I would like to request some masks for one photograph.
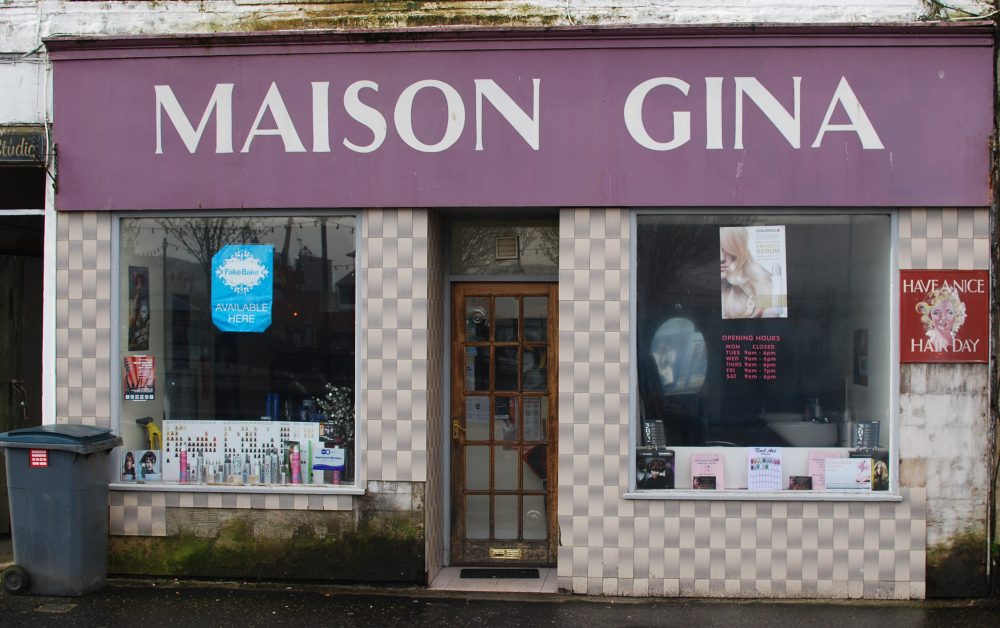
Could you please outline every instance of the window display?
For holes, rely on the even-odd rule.
[[[121,480],[214,484],[289,484],[354,483],[355,414],[355,292],[357,236],[355,216],[272,217],[268,216],[161,217],[123,218],[120,223],[119,341],[122,389],[119,417],[125,445]],[[142,473],[142,461],[148,451],[156,472]],[[152,430],[162,435],[162,445],[151,441]]]
[[[823,477],[815,478],[816,461],[853,454],[871,458],[886,454],[889,444],[891,369],[891,314],[890,215],[858,212],[837,214],[700,214],[644,213],[636,216],[636,322],[637,398],[636,487],[647,490],[657,466],[669,455],[674,469],[672,487],[725,490],[804,490],[804,477],[811,477],[812,490],[824,490]],[[868,430],[861,442],[857,434],[861,424]]]

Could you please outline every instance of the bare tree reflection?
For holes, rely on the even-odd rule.
[[[257,243],[264,228],[260,220],[243,217],[205,217],[203,218],[164,218],[157,221],[165,233],[165,239],[168,244],[174,244],[189,253],[205,271],[206,277],[211,277],[211,258],[225,245],[236,242],[247,243]]]
[[[558,226],[540,225],[536,226],[468,223],[458,225],[457,234],[454,244],[457,251],[457,268],[465,274],[529,274],[535,272],[552,272],[558,267],[559,239]],[[518,237],[518,259],[504,260],[497,260],[497,238]]]

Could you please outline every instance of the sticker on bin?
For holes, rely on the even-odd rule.
[[[29,449],[29,467],[48,467],[48,451],[40,449]]]

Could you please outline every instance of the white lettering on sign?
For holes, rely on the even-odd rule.
[[[424,153],[439,153],[456,146],[466,127],[466,105],[457,89],[445,81],[428,79],[412,83],[402,90],[393,106],[392,119],[397,135],[411,149]],[[278,136],[286,153],[331,153],[329,81],[311,81],[311,119],[299,123],[312,123],[312,149],[305,148],[277,83],[272,82],[246,135],[241,153],[249,153],[255,139],[260,136]],[[196,129],[169,85],[155,85],[156,154],[163,154],[163,129],[165,116],[191,154],[196,153],[209,120],[215,115],[215,153],[233,153],[233,83],[220,83],[215,86]],[[791,76],[791,100],[783,104],[757,77],[745,76],[729,78],[733,87],[733,150],[744,150],[745,104],[751,102],[794,150],[802,149],[802,76]],[[628,92],[623,109],[625,129],[633,140],[646,149],[659,152],[674,150],[690,142],[692,135],[692,118],[689,110],[672,110],[673,137],[654,138],[643,119],[647,101],[655,100],[657,88],[671,88],[687,99],[692,85],[678,77],[662,76],[647,79]],[[487,150],[484,136],[485,100],[533,151],[541,150],[540,78],[533,78],[530,114],[493,79],[475,79],[475,151]],[[832,95],[810,148],[820,148],[828,133],[854,133],[864,150],[881,150],[885,147],[847,78],[842,76]],[[372,136],[368,143],[359,143],[344,134],[341,144],[355,153],[372,153],[382,146],[389,131],[386,114],[361,100],[363,91],[379,92],[379,84],[368,79],[350,83],[343,92],[342,107],[348,118],[364,127]],[[724,104],[727,81],[724,77],[705,77],[705,149],[718,150],[724,149]],[[443,101],[444,131],[440,138],[420,138],[413,119],[414,102],[421,92],[435,92]],[[273,122],[273,128],[261,128],[266,116]],[[848,123],[832,123],[838,112]]]
[[[930,338],[910,338],[910,350],[913,352],[930,352],[949,351],[957,353],[966,352],[975,353],[977,350],[980,339],[953,339],[950,345],[943,343],[938,343],[934,340]]]
[[[409,147],[419,152],[434,153],[445,151],[457,143],[465,129],[466,107],[458,91],[446,82],[435,80],[422,80],[409,85],[398,96],[393,113],[393,120],[397,134]],[[233,126],[232,103],[235,84],[221,83],[216,85],[197,127],[193,125],[169,85],[154,85],[155,100],[156,154],[163,154],[164,113],[189,152],[193,154],[198,150],[203,133],[214,113],[216,132],[215,153],[233,153]],[[540,150],[540,79],[533,78],[532,111],[530,115],[492,79],[475,79],[476,137],[476,151],[484,150],[484,100],[489,103],[532,150]],[[255,138],[259,136],[279,136],[286,153],[307,152],[277,84],[272,82],[260,106],[240,153],[249,153]],[[343,93],[343,108],[348,117],[366,127],[373,136],[368,144],[357,144],[345,135],[341,143],[352,152],[369,153],[381,147],[386,138],[388,127],[384,113],[361,101],[362,90],[380,91],[378,83],[365,80],[351,83]],[[446,125],[443,136],[435,142],[428,143],[418,138],[413,125],[413,105],[418,93],[425,90],[435,90],[444,96]],[[311,92],[312,153],[331,152],[330,131],[329,81],[310,82]],[[273,121],[274,128],[260,127],[267,113]]]
[[[801,91],[802,77],[792,77],[793,96],[790,112],[756,77],[735,77],[734,122],[734,150],[744,150],[744,100],[749,99],[794,149],[801,149]],[[691,115],[689,111],[672,111],[674,137],[665,141],[654,139],[647,130],[643,117],[644,106],[654,88],[662,86],[672,87],[688,97],[690,84],[676,77],[657,77],[642,82],[629,93],[624,108],[624,122],[629,134],[641,147],[656,151],[669,151],[684,145],[691,139]],[[854,132],[865,150],[884,149],[880,138],[846,77],[842,77],[832,96],[811,148],[821,148],[825,134],[832,132]],[[705,147],[710,150],[721,150],[723,146],[723,91],[726,80],[722,77],[705,77],[706,94],[705,99]],[[850,124],[832,124],[831,120],[838,110],[843,110]]]
[[[942,281],[937,279],[903,279],[903,291],[907,293],[930,293],[941,288],[949,288],[958,293],[984,293],[986,289],[986,281],[982,279],[962,279],[946,280]]]
[[[373,135],[372,141],[366,145],[359,145],[355,144],[345,137],[343,141],[344,146],[355,152],[362,153],[370,153],[378,149],[386,138],[388,126],[385,117],[376,109],[362,102],[360,98],[360,92],[364,89],[378,92],[378,84],[371,81],[358,81],[350,85],[344,94],[343,101],[345,110],[351,118],[367,127]]]
[[[687,82],[671,77],[660,77],[645,81],[635,88],[627,97],[624,109],[625,125],[633,139],[645,148],[656,151],[667,151],[682,146],[690,140],[691,128],[690,121],[691,115],[688,111],[673,112],[674,137],[667,142],[659,142],[653,139],[646,130],[642,115],[642,110],[647,96],[655,88],[661,86],[668,86],[676,89],[686,96],[691,86]]]
[[[397,132],[403,141],[412,148],[421,152],[432,153],[442,152],[456,143],[461,135],[465,122],[465,108],[460,95],[453,87],[441,81],[433,80],[423,80],[412,84],[403,91],[396,103],[394,114],[394,120]],[[417,94],[423,89],[436,89],[445,96],[447,124],[443,137],[436,144],[426,144],[417,138],[412,125],[412,110],[413,102]]]
[[[801,77],[793,77],[794,94],[793,99],[793,114],[789,114],[772,94],[754,77],[736,77],[735,134],[734,149],[740,150],[744,149],[743,140],[743,110],[744,94],[749,97],[765,116],[779,131],[794,149],[800,149],[800,97]]]
[[[270,87],[262,103],[242,149],[240,153],[248,153],[253,140],[257,135],[268,136],[280,136],[284,145],[285,152],[307,152],[299,137],[276,84],[272,82]],[[259,126],[266,112],[270,112],[276,125],[275,129],[260,129]]]
[[[482,102],[484,98],[488,101],[521,136],[533,150],[539,150],[540,119],[539,114],[539,95],[540,79],[536,78],[533,81],[533,112],[531,116],[524,112],[511,97],[498,86],[495,81],[488,79],[478,79],[474,81],[476,88],[476,151],[484,150],[483,145]]]
[[[181,107],[169,85],[154,85],[156,108],[156,154],[162,154],[162,112],[166,112],[168,117],[191,155],[196,152],[203,132],[214,109],[216,117],[216,153],[232,153],[232,98],[234,83],[217,84],[196,130],[191,124]]]

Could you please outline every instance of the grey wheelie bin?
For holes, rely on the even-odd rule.
[[[61,424],[28,428],[0,433],[0,446],[5,452],[15,564],[4,570],[2,576],[3,585],[8,592],[58,596],[77,596],[101,588],[106,580],[107,560],[109,452],[123,441],[108,429],[79,425]]]

